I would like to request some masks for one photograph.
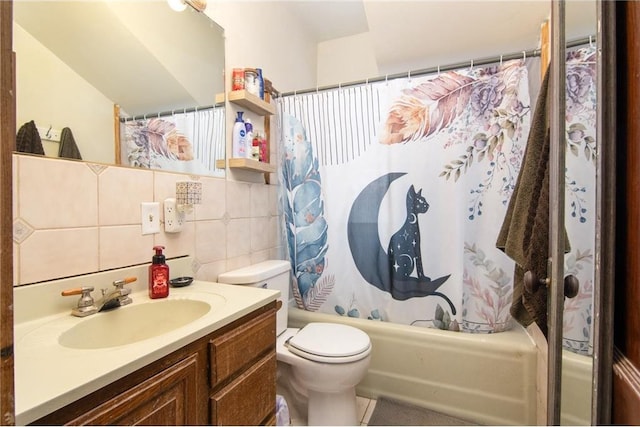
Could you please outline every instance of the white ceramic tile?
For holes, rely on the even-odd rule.
[[[222,220],[215,220],[213,221],[199,221],[195,222],[195,228],[196,250],[195,248],[196,257],[200,263],[204,264],[216,261],[224,260],[226,257],[226,240],[227,228]]]
[[[199,280],[216,282],[220,274],[228,271],[227,266],[226,260],[221,260],[223,261],[218,261],[202,264],[200,268],[195,275],[195,278]]]
[[[13,182],[12,189],[12,218],[15,219],[18,217],[18,189],[19,184],[18,177],[19,157],[16,153],[12,153],[12,184]]]
[[[256,217],[264,217],[268,216],[270,212],[269,205],[269,186],[261,184],[253,184],[251,187],[251,216],[255,218]]]
[[[251,225],[251,251],[259,251],[267,249],[270,247],[269,243],[270,243],[269,239],[274,233],[269,228],[273,226],[269,217],[254,217],[250,219]]]
[[[369,421],[374,410],[377,402],[375,399],[371,399],[368,404],[363,418],[362,417],[361,423],[365,425],[368,425]]]
[[[154,242],[153,235],[141,235],[141,225],[130,225],[126,226],[109,226],[100,228],[100,256],[99,261],[100,270],[110,269],[125,266],[148,262],[150,262],[153,254],[152,248]]]
[[[19,266],[20,260],[20,251],[19,246],[17,243],[13,242],[13,286],[17,286],[20,282],[20,270]]]
[[[155,234],[154,245],[161,245],[166,247],[164,252],[167,258],[169,258],[186,255],[195,255],[195,222],[186,222],[180,232],[176,233],[168,233],[163,231],[159,234]],[[149,248],[150,252],[149,261],[151,260],[152,248]]]
[[[132,168],[114,167],[109,167],[99,175],[99,218],[101,226],[116,225],[132,225],[141,223],[141,203],[153,201],[153,171]]]
[[[244,267],[252,264],[251,261],[250,255],[242,255],[235,257],[228,257],[226,261],[226,271],[230,271]]]
[[[224,179],[207,177],[202,177],[202,204],[195,206],[195,220],[205,220],[222,219],[226,210],[226,184]]]
[[[76,228],[67,229],[36,231],[20,245],[20,266],[19,270],[20,278],[22,284],[69,276],[94,272],[98,270],[98,228]]]
[[[26,221],[37,229],[81,227],[98,226],[98,179],[94,172],[82,162],[76,162],[65,160],[45,159],[34,156],[19,156],[18,179],[18,216]]]
[[[251,248],[251,219],[231,219],[227,226],[227,257],[230,258],[236,257],[242,255],[249,255]]]
[[[267,250],[258,251],[256,252],[252,252],[250,256],[251,262],[251,264],[256,264],[260,262],[272,259],[278,259],[276,258],[270,258],[270,252],[267,248]]]
[[[358,396],[356,398],[357,414],[357,418],[359,423],[362,423],[368,406],[370,401],[370,399]]]
[[[282,215],[282,208],[280,200],[278,196],[279,194],[279,185],[268,185],[269,199],[269,215]]]
[[[269,259],[276,259],[280,260],[283,259],[287,259],[288,257],[287,249],[283,246],[277,246],[279,247],[271,248],[269,250]]]
[[[246,218],[250,217],[251,211],[251,184],[232,181],[227,181],[226,186],[226,198],[227,212],[230,218]]]
[[[273,247],[278,246],[281,242],[280,243],[281,224],[280,217],[273,216],[269,218],[269,222],[266,230],[267,232],[267,247]]]

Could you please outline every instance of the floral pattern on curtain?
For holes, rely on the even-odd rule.
[[[281,171],[286,229],[295,283],[293,292],[300,307],[340,315],[470,332],[498,332],[509,328],[513,262],[494,246],[521,163],[531,116],[527,72],[522,59],[490,67],[471,68],[417,78],[409,78],[284,98],[277,100],[284,156]]]
[[[499,332],[509,328],[513,281],[513,262],[494,246],[517,177],[528,134],[532,103],[529,98],[527,69],[521,60],[488,67],[465,69],[417,78],[407,78],[277,99],[283,150],[281,185],[289,252],[295,279],[293,290],[298,306],[308,310],[419,326],[479,333]],[[575,274],[581,282],[578,297],[565,302],[564,347],[582,353],[589,352],[593,285],[595,113],[595,71],[591,49],[579,49],[569,53],[567,67],[567,118],[566,225],[572,249],[566,256],[566,274]],[[393,264],[395,248],[410,262]],[[403,234],[412,238],[402,245]],[[392,249],[391,242],[401,243]]]

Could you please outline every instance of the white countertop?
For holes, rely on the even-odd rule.
[[[195,299],[209,303],[211,307],[208,313],[185,326],[158,336],[126,345],[102,349],[72,349],[61,346],[58,342],[59,335],[81,321],[97,316],[109,316],[111,312],[101,312],[85,318],[72,317],[69,311],[33,319],[26,319],[15,324],[14,338],[15,356],[15,395],[16,425],[25,425],[153,362],[276,299],[280,295],[279,291],[258,288],[199,281],[195,280],[190,286],[182,288],[171,288],[168,299]],[[139,291],[131,294],[134,303],[114,310],[124,310],[137,304],[162,302],[148,298],[147,291]]]

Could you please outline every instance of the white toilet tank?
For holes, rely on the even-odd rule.
[[[280,335],[287,327],[287,322],[291,267],[289,261],[277,260],[269,260],[235,270],[223,273],[218,276],[218,282],[221,283],[259,287],[270,289],[279,290],[282,296],[278,299],[283,303],[277,313],[276,335]]]

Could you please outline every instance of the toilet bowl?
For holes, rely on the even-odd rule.
[[[307,404],[306,412],[308,425],[358,425],[355,388],[366,374],[370,363],[371,345],[368,335],[364,332],[351,326],[331,323],[310,323],[302,328],[287,328],[288,300],[290,281],[290,264],[286,261],[267,261],[222,274],[218,278],[218,282],[254,286],[280,290],[283,303],[277,314],[276,338],[276,355],[279,366],[279,380],[285,381],[295,393],[302,395]],[[287,369],[280,369],[281,364],[287,364]]]

